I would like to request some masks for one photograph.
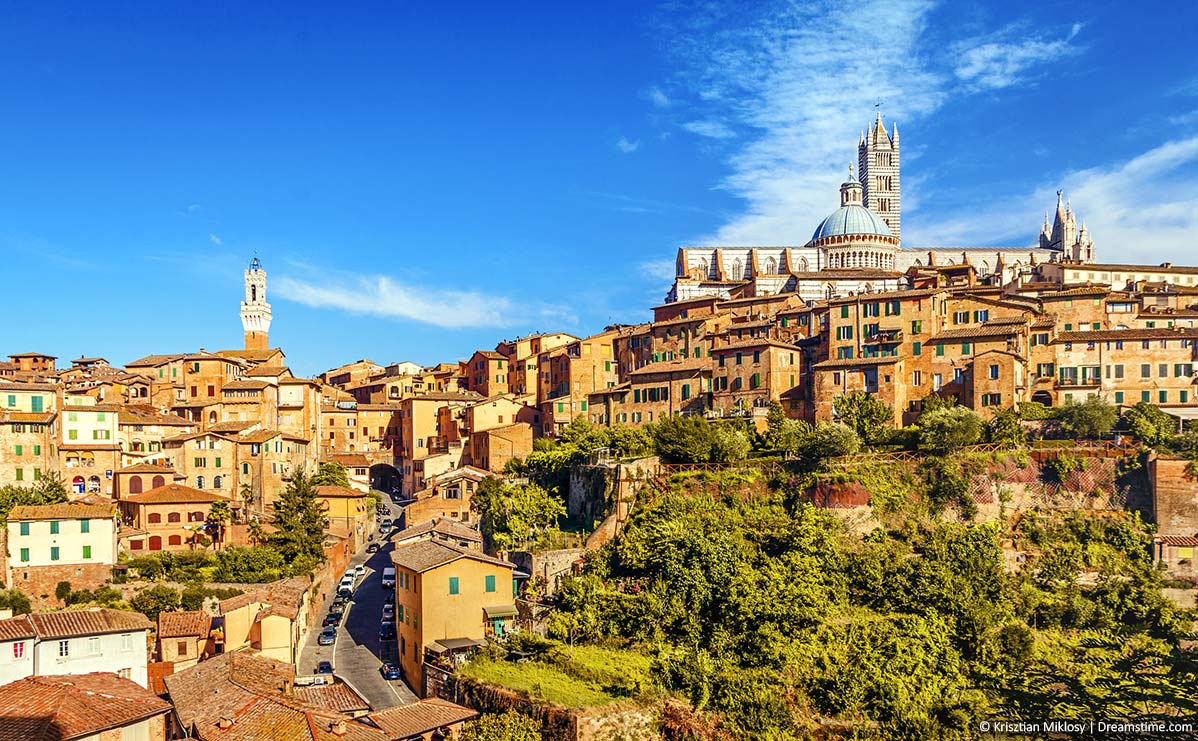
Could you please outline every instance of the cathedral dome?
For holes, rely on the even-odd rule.
[[[893,236],[884,220],[874,212],[862,205],[850,203],[840,207],[822,221],[813,234],[812,241],[827,237],[854,235],[872,235],[889,237]]]

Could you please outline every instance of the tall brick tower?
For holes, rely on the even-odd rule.
[[[269,348],[268,334],[271,321],[271,307],[266,301],[266,274],[256,256],[245,273],[245,299],[241,304],[240,314],[244,332],[245,350],[265,350]]]
[[[875,123],[860,137],[858,170],[859,180],[863,188],[864,205],[885,221],[893,236],[901,240],[900,144],[897,124],[893,124],[893,134],[887,134],[879,111]]]

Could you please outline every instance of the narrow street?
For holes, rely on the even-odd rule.
[[[352,557],[351,566],[366,564],[366,572],[357,582],[353,599],[347,606],[337,633],[337,639],[333,646],[318,646],[317,640],[321,631],[320,622],[329,611],[329,604],[323,605],[317,623],[310,629],[296,672],[301,675],[314,673],[319,661],[330,661],[336,675],[366,699],[375,710],[415,702],[418,698],[403,680],[385,680],[380,671],[381,661],[394,658],[394,646],[388,642],[389,655],[380,655],[379,625],[387,590],[381,586],[381,572],[390,562],[391,542],[375,538],[382,545],[378,553],[369,554],[364,549]],[[386,515],[393,519],[398,516],[399,508],[384,498],[392,514]]]

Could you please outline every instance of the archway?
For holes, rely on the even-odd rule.
[[[72,489],[75,494],[85,494],[85,479],[81,476],[75,476],[72,480]]]
[[[87,487],[87,491],[90,493],[99,493],[101,488],[99,476],[94,475],[88,478]]]
[[[1033,393],[1031,399],[1032,401],[1048,406],[1053,406],[1053,401],[1051,393],[1041,390]]]
[[[165,481],[164,477],[160,475],[155,475],[152,480],[152,488],[156,488],[165,485]]]
[[[138,494],[143,492],[141,476],[133,476],[129,478],[128,494]]]
[[[402,478],[398,471],[394,466],[383,463],[372,465],[369,470],[370,478],[370,487],[376,490],[391,493],[399,493],[401,489]]]

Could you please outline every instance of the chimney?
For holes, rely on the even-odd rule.
[[[217,721],[217,727],[220,729],[228,729],[234,725],[234,721],[231,717],[223,716]]]
[[[345,720],[338,720],[330,724],[329,730],[334,736],[343,737],[347,734],[347,726]]]

